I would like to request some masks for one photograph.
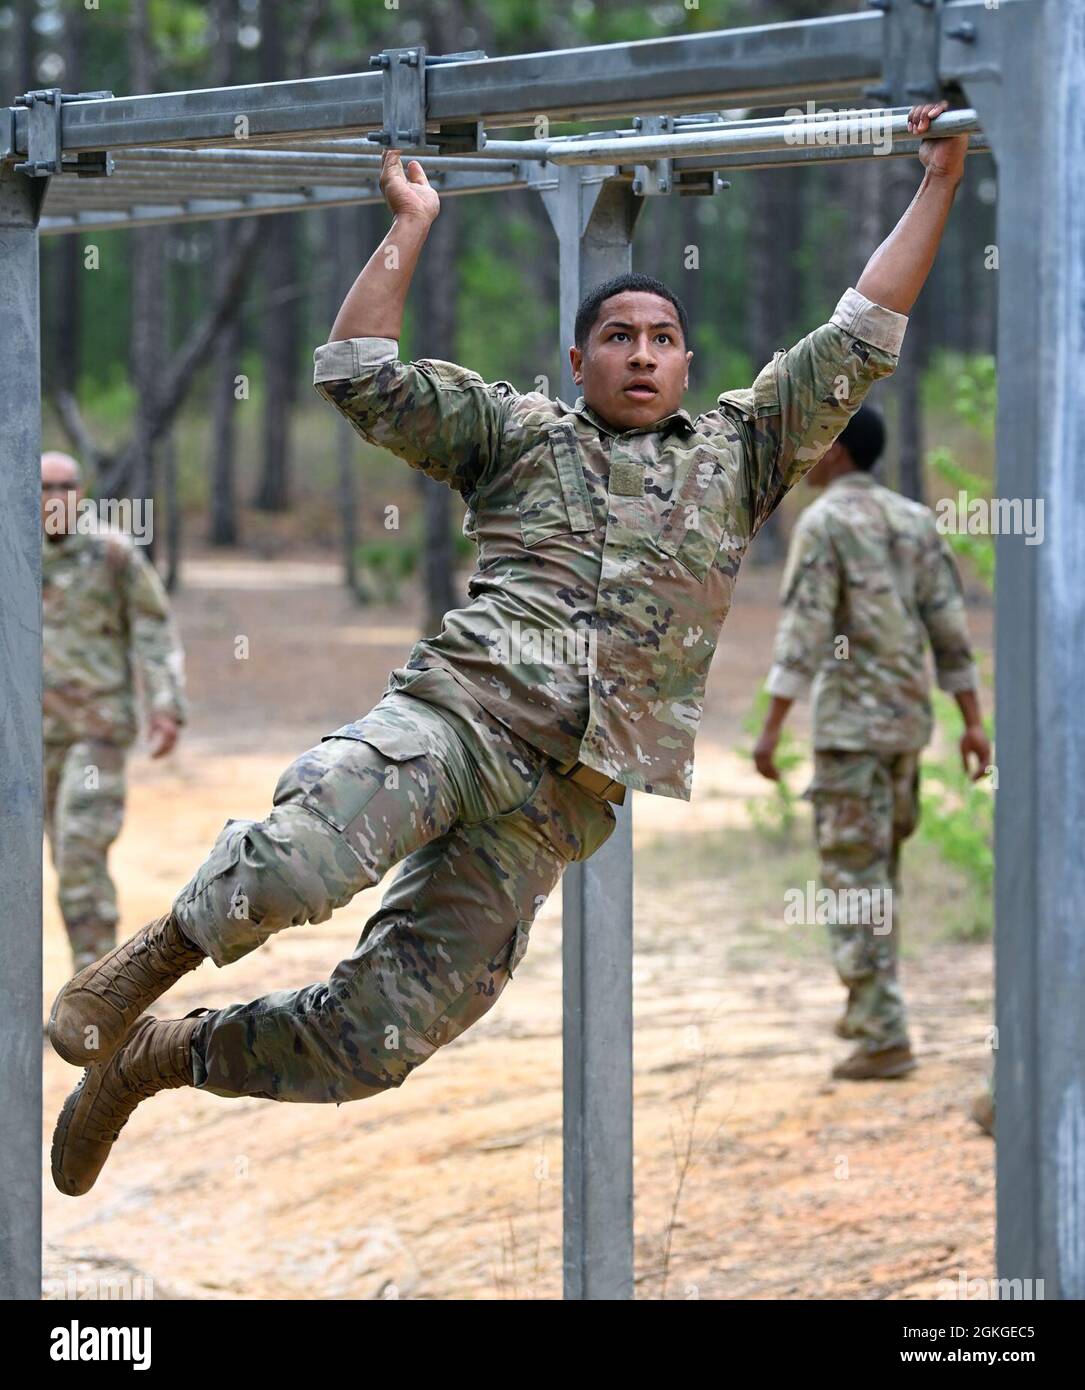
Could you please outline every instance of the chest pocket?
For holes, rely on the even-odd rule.
[[[593,531],[595,524],[589,495],[574,431],[569,426],[549,430],[547,444],[536,449],[521,461],[517,489],[521,532],[524,545],[530,547],[555,535]]]
[[[714,450],[702,448],[697,451],[666,516],[657,539],[658,548],[675,559],[699,581],[703,582],[719,550],[723,535],[730,492],[722,462]]]

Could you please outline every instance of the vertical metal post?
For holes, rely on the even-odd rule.
[[[0,913],[0,1248],[0,1299],[39,1299],[41,1291],[41,880],[39,870],[42,828],[41,746],[40,497],[40,409],[37,223],[46,180],[25,177],[0,163],[0,377],[4,398],[4,419],[0,434]]]
[[[617,825],[608,843],[585,864],[570,866],[563,878],[564,1293],[567,1299],[617,1300],[633,1298],[632,825],[631,797],[617,811]],[[560,245],[561,397],[571,403],[577,397],[568,357],[577,305],[588,288],[631,268],[632,234],[641,203],[627,183],[606,177],[609,171],[567,167],[559,169],[557,188],[543,193]]]
[[[1043,1298],[1085,1299],[1085,852],[1085,740],[1077,707],[1085,687],[1085,394],[1082,390],[1085,332],[1085,0],[1039,0],[1002,6],[984,15],[959,71],[994,148],[999,169],[998,496],[1044,500],[1043,543],[1026,546],[1019,534],[999,537],[997,557],[997,702],[999,785],[996,818],[996,941],[998,1049],[996,1055],[998,1266],[1002,1280],[1043,1280]]]

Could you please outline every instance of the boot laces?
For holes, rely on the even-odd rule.
[[[102,994],[122,1012],[133,1003],[144,997],[148,990],[158,992],[164,967],[167,974],[173,968],[187,963],[194,951],[186,949],[181,942],[164,937],[164,927],[147,937],[138,938],[130,945],[126,955],[122,953],[115,962],[112,980],[103,987]]]

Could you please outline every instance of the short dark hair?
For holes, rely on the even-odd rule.
[[[689,327],[687,314],[683,303],[663,282],[649,275],[633,272],[615,277],[589,291],[582,300],[576,314],[574,330],[574,341],[577,348],[582,351],[597,320],[601,306],[607,299],[625,292],[641,292],[654,294],[669,301],[675,308],[679,321],[684,343],[689,344]]]
[[[885,426],[880,413],[870,406],[862,405],[851,418],[837,441],[848,453],[854,466],[860,471],[867,472],[872,470],[881,456],[885,442]]]

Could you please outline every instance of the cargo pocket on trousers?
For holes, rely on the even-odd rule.
[[[531,924],[530,920],[519,920],[510,939],[494,958],[485,962],[468,987],[457,996],[442,1015],[425,1033],[426,1040],[439,1047],[459,1036],[481,1018],[496,1002],[526,954]]]
[[[878,766],[877,759],[862,753],[851,754],[841,753],[825,758],[815,758],[815,775],[802,796],[813,803],[817,846],[823,854],[853,853],[859,848],[875,846],[879,839],[879,829],[873,803]]]
[[[179,893],[175,902],[179,905],[187,904],[195,901],[217,880],[233,870],[239,861],[246,833],[256,823],[252,820],[229,819],[220,832],[208,856],[192,879]]]
[[[839,753],[825,759],[815,757],[814,776],[803,794],[804,799],[815,800],[818,795],[847,795],[866,797],[871,794],[877,761],[865,753]]]
[[[403,773],[403,764],[428,752],[424,736],[405,728],[368,717],[333,732],[325,741],[333,739],[360,746],[354,749],[348,747],[301,800],[301,804],[339,831],[345,831],[380,790],[396,788]]]

